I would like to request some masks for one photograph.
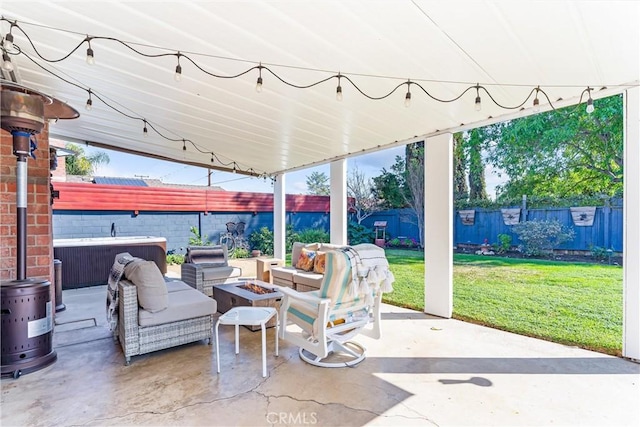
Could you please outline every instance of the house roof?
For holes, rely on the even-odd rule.
[[[231,1],[209,2],[184,1],[154,2],[44,2],[5,0],[2,16],[18,23],[12,30],[14,42],[27,55],[10,55],[18,70],[20,83],[59,98],[81,111],[80,119],[59,122],[49,130],[55,137],[207,167],[270,174],[294,170],[419,139],[447,131],[455,131],[532,113],[533,92],[538,85],[549,97],[540,96],[541,109],[549,108],[548,99],[560,106],[587,100],[586,87],[594,98],[617,93],[639,84],[639,2],[618,1],[439,1],[417,0],[377,1]],[[87,37],[110,37],[118,40],[90,39],[96,65],[86,65]],[[27,34],[41,56],[51,59],[61,58],[79,46],[68,58],[52,64],[41,60],[21,29]],[[263,90],[258,94],[255,89],[259,71],[255,66],[262,66]],[[342,103],[336,100],[337,73],[341,73]],[[380,97],[397,88],[389,97],[375,101],[357,91],[352,82],[370,97]],[[179,53],[182,81],[173,81]],[[451,100],[467,90],[458,100],[442,103],[429,97],[418,85],[440,100]],[[308,89],[294,88],[278,79],[300,86],[327,80]],[[195,67],[223,77],[250,71],[236,78],[215,78]],[[408,79],[412,106],[404,108]],[[91,89],[93,110],[83,110]],[[481,95],[481,111],[475,111],[474,100]],[[148,123],[149,137],[143,138],[144,119]],[[162,57],[145,57],[130,48],[148,55],[170,54]],[[4,35],[11,24],[2,21]],[[153,128],[172,140],[161,138]]]

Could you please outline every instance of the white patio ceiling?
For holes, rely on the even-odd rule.
[[[639,85],[639,2],[629,1],[404,1],[309,1],[129,2],[95,1],[73,2],[3,0],[2,16],[17,20],[43,56],[56,59],[68,53],[88,35],[112,37],[134,44],[135,48],[150,54],[183,52],[208,71],[224,75],[239,73],[261,63],[288,81],[302,86],[342,72],[372,96],[381,96],[408,79],[419,83],[437,97],[451,99],[476,82],[487,88],[495,99],[505,105],[519,105],[538,84],[555,101],[575,102],[587,86],[594,88],[593,97],[624,91],[626,85]],[[54,124],[50,132],[58,137],[118,148],[209,167],[224,166],[216,160],[212,165],[210,151],[224,163],[237,162],[239,168],[269,174],[291,170],[445,131],[472,127],[497,118],[531,113],[533,97],[526,102],[524,112],[499,108],[481,91],[482,111],[474,111],[475,89],[452,103],[436,102],[412,85],[412,106],[404,108],[405,86],[383,101],[366,99],[343,78],[344,101],[336,101],[336,78],[309,89],[290,88],[263,70],[263,93],[256,93],[257,69],[237,79],[221,79],[206,75],[182,58],[182,82],[174,82],[175,57],[145,58],[113,41],[94,40],[95,66],[85,64],[86,43],[66,60],[51,65],[38,59],[22,32],[13,28],[14,42],[44,67],[93,92],[133,117],[143,118],[171,138],[192,140],[205,155],[188,143],[166,141],[152,131],[143,139],[143,121],[124,117],[93,97],[93,110],[84,111],[88,92],[52,76],[21,55],[12,57],[19,71],[20,82],[66,101],[81,112],[80,119]],[[3,36],[9,29],[9,23],[2,22]]]

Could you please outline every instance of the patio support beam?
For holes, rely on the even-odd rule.
[[[334,244],[343,245],[347,245],[347,190],[346,179],[347,163],[346,159],[341,159],[336,161],[331,162],[330,167],[330,243]]]
[[[286,255],[285,249],[286,237],[285,239],[286,227],[286,213],[285,174],[280,174],[275,176],[274,189],[274,210],[273,214],[274,228],[274,256],[275,258],[284,260]]]
[[[624,357],[640,361],[640,265],[638,261],[640,257],[640,223],[639,219],[640,203],[640,88],[636,87],[626,91],[624,99],[624,165],[623,250],[623,349],[622,353]]]
[[[424,174],[424,202],[425,206],[424,215],[424,222],[425,294],[425,313],[447,318],[452,317],[453,295],[452,276],[453,266],[453,146],[452,134],[446,133],[425,139],[424,156],[425,161]]]

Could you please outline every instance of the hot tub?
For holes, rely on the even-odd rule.
[[[154,261],[164,275],[167,271],[166,258],[166,239],[162,237],[144,236],[124,237],[76,238],[70,239],[53,239],[54,257],[62,262],[62,289],[71,289],[106,284],[116,255],[122,252],[128,252],[133,256]]]

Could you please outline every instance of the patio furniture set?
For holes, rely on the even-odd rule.
[[[293,266],[281,267],[279,262],[268,263],[274,284],[258,280],[241,279],[242,270],[228,265],[226,248],[222,246],[189,248],[180,280],[165,279],[153,261],[147,261],[124,254],[117,255],[110,275],[108,300],[116,318],[112,323],[113,337],[121,343],[127,366],[133,356],[201,340],[212,344],[215,322],[216,356],[219,373],[220,367],[218,332],[219,325],[233,325],[235,329],[235,350],[239,354],[239,326],[243,325],[254,331],[262,330],[262,373],[267,376],[265,328],[276,327],[275,340],[277,357],[279,337],[299,346],[300,357],[308,363],[325,367],[353,366],[365,359],[365,348],[350,340],[361,333],[377,339],[380,335],[380,306],[382,293],[391,291],[393,279],[383,249],[371,244],[344,246],[295,243],[293,249]],[[304,279],[295,281],[298,275]]]

